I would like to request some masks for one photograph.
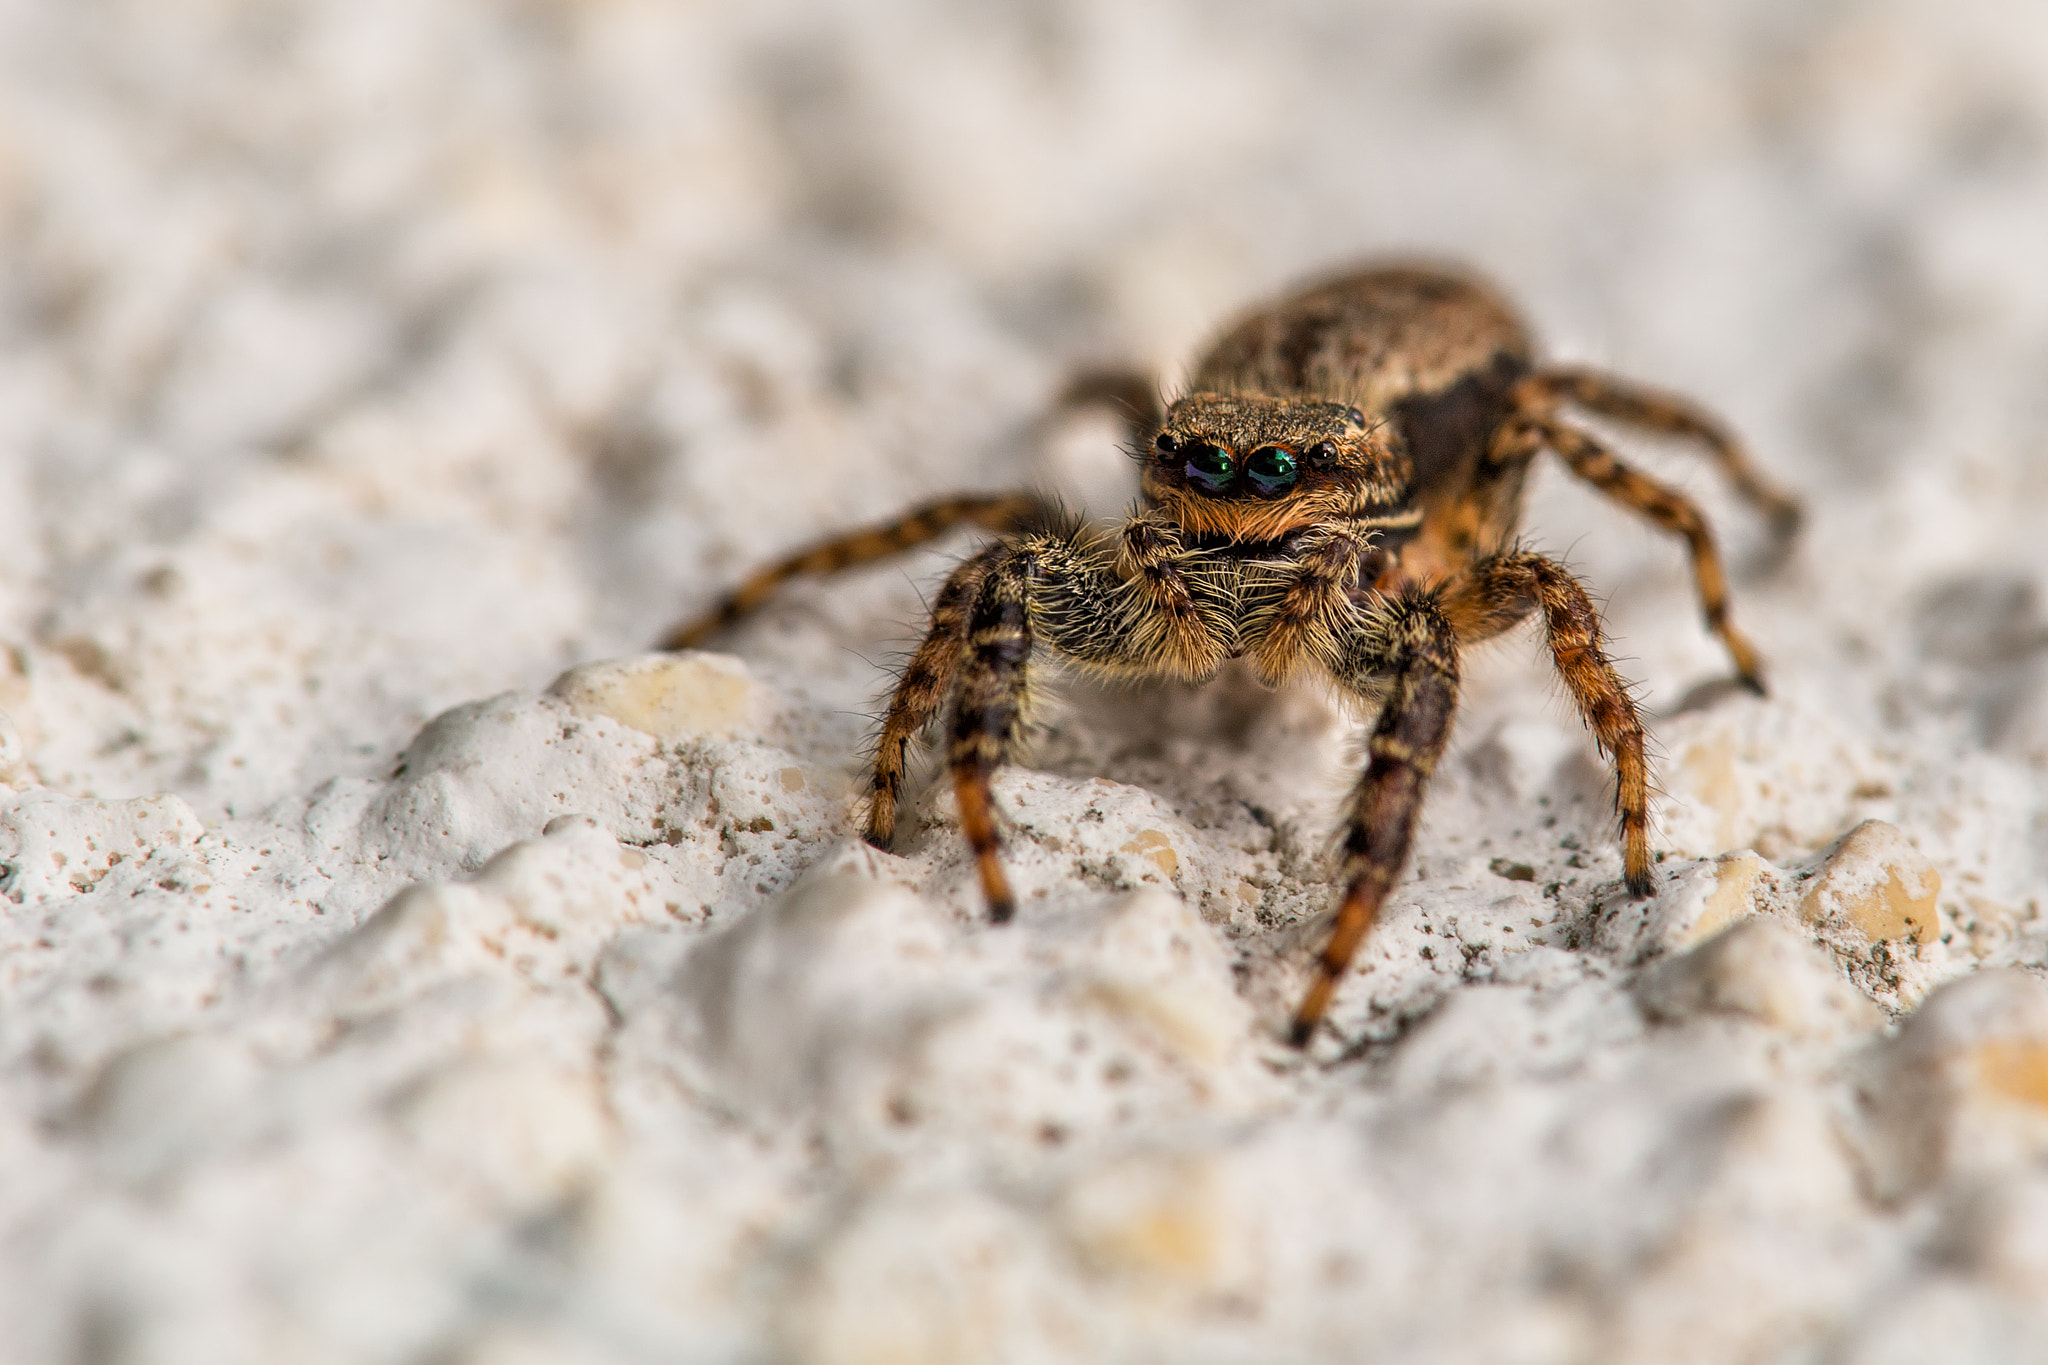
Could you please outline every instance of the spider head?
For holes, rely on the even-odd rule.
[[[1405,451],[1387,427],[1350,404],[1305,398],[1193,393],[1174,403],[1145,458],[1144,490],[1190,530],[1256,540],[1275,538],[1296,527],[1338,517],[1398,511],[1407,501],[1411,467]]]

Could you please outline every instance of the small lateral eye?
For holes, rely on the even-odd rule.
[[[1294,453],[1279,446],[1267,446],[1254,451],[1246,461],[1245,468],[1247,482],[1258,495],[1268,498],[1275,498],[1283,495],[1294,487],[1299,473]]]
[[[1189,482],[1210,494],[1221,494],[1233,483],[1236,472],[1235,461],[1229,452],[1213,444],[1195,443],[1185,447],[1184,473]]]
[[[1306,460],[1313,465],[1327,465],[1335,460],[1337,453],[1334,443],[1326,440],[1316,443],[1305,452]]]
[[[1364,428],[1367,424],[1367,418],[1362,410],[1355,406],[1348,409],[1346,415],[1353,426]]]
[[[1154,447],[1162,453],[1171,454],[1179,449],[1180,442],[1168,432],[1161,432],[1156,438]]]

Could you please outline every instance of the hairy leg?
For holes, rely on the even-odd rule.
[[[1370,613],[1354,637],[1340,682],[1363,694],[1386,690],[1378,722],[1368,743],[1369,765],[1351,800],[1343,849],[1346,888],[1331,936],[1317,959],[1316,976],[1292,1020],[1290,1042],[1300,1048],[1311,1039],[1356,951],[1376,921],[1390,889],[1407,862],[1427,783],[1449,737],[1458,691],[1457,637],[1433,595],[1412,591]]]
[[[1561,367],[1542,371],[1523,383],[1544,396],[1546,408],[1561,399],[1622,423],[1700,442],[1745,499],[1768,518],[1775,532],[1783,537],[1796,530],[1802,514],[1797,500],[1762,476],[1741,444],[1717,418],[1686,399],[1594,370]]]
[[[1130,443],[1140,448],[1149,442],[1164,420],[1164,410],[1155,380],[1145,372],[1124,368],[1094,368],[1077,373],[1055,401],[1056,410],[1064,411],[1093,406],[1105,406],[1113,409],[1125,420]]]
[[[1022,725],[1033,640],[1029,594],[1038,563],[1029,548],[1011,550],[983,576],[968,622],[959,693],[955,703],[948,755],[963,834],[974,856],[992,921],[1001,923],[1014,916],[1015,900],[1001,863],[990,788],[993,772],[1010,754]]]
[[[925,503],[899,519],[861,529],[804,550],[755,572],[711,611],[671,629],[656,646],[665,650],[691,649],[759,607],[782,583],[799,576],[828,574],[878,561],[929,542],[955,528],[972,525],[1002,534],[1043,522],[1051,516],[1046,505],[1032,494],[955,497]]]
[[[1001,922],[1014,916],[1015,900],[1000,861],[1000,843],[989,789],[995,770],[1012,755],[1031,704],[1031,651],[1041,643],[1088,669],[1126,676],[1191,676],[1182,659],[1160,651],[1146,631],[1154,610],[1142,590],[1118,576],[1115,551],[1075,529],[1010,538],[987,553],[971,594],[958,654],[959,681],[953,704],[948,753],[964,837],[973,853],[992,920]],[[1217,651],[1214,641],[1197,641],[1197,652],[1205,656]],[[1211,612],[1215,603],[1196,603]]]
[[[1441,603],[1461,642],[1469,645],[1499,634],[1535,610],[1540,610],[1555,666],[1603,753],[1614,763],[1617,779],[1616,804],[1623,841],[1625,878],[1631,894],[1647,895],[1652,887],[1648,841],[1648,778],[1644,731],[1628,690],[1604,652],[1600,619],[1581,585],[1562,565],[1534,553],[1516,552],[1483,560],[1444,588]]]
[[[868,843],[886,849],[894,833],[910,741],[934,718],[955,683],[967,641],[970,608],[990,567],[1008,552],[1000,541],[982,550],[954,568],[934,602],[926,635],[906,665],[896,685],[876,746],[865,834]]]
[[[1743,684],[1760,695],[1764,692],[1760,660],[1752,643],[1730,622],[1727,577],[1711,528],[1696,506],[1681,493],[1625,465],[1589,434],[1553,418],[1538,418],[1527,423],[1537,440],[1554,450],[1575,474],[1615,501],[1636,511],[1664,529],[1683,537],[1687,541],[1696,587],[1706,624],[1723,643]]]

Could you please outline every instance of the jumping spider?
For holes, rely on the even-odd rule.
[[[1289,1037],[1306,1044],[1407,859],[1426,785],[1451,732],[1462,652],[1540,611],[1557,671],[1615,772],[1626,886],[1637,897],[1651,890],[1644,731],[1629,693],[1602,648],[1601,620],[1581,584],[1559,563],[1516,542],[1526,475],[1538,451],[1550,449],[1581,479],[1686,541],[1705,618],[1749,688],[1763,690],[1756,652],[1729,621],[1725,573],[1710,530],[1691,500],[1629,467],[1561,414],[1566,403],[1622,423],[1698,440],[1745,498],[1786,534],[1797,524],[1797,503],[1765,481],[1723,426],[1690,403],[1598,373],[1537,365],[1528,332],[1506,303],[1475,279],[1436,268],[1402,266],[1363,270],[1310,288],[1239,319],[1198,363],[1186,393],[1163,409],[1143,375],[1105,375],[1070,390],[1069,401],[1121,399],[1142,444],[1142,500],[1119,526],[1083,526],[1030,494],[950,498],[762,569],[709,614],[670,633],[663,647],[689,648],[757,606],[785,579],[872,562],[971,523],[996,536],[952,571],[932,606],[928,631],[898,680],[877,743],[865,837],[886,848],[895,830],[907,746],[951,698],[949,760],[964,834],[995,922],[1015,913],[990,802],[991,774],[1015,749],[1039,644],[1100,675],[1206,680],[1237,658],[1273,687],[1305,674],[1326,679],[1376,717],[1366,770],[1349,800],[1342,844],[1344,895]]]

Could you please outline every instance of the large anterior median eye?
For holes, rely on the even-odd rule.
[[[1184,473],[1188,481],[1207,493],[1220,495],[1226,491],[1235,480],[1235,462],[1229,452],[1213,444],[1195,443],[1185,447]]]
[[[1281,447],[1269,446],[1256,449],[1247,460],[1245,466],[1246,480],[1260,497],[1275,498],[1283,495],[1293,488],[1298,478],[1298,465],[1293,452]]]

